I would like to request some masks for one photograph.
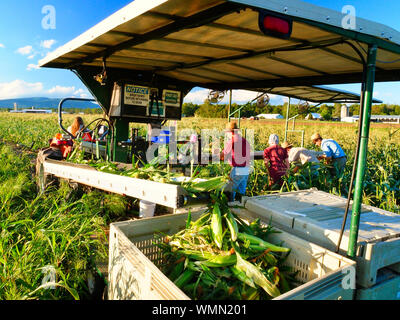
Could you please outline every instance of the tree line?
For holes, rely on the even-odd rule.
[[[77,114],[81,113],[88,114],[102,114],[104,113],[102,109],[100,108],[63,108],[63,111],[66,112],[73,114]],[[0,108],[0,112],[9,112],[13,110],[13,108]],[[45,110],[49,110],[51,109],[53,113],[57,113],[58,112],[58,108],[39,108]],[[24,108],[27,109],[32,109],[30,108]]]
[[[319,106],[308,104],[295,104],[291,103],[289,113],[289,118],[298,115],[299,119],[304,119],[309,113],[319,113],[324,120],[331,120],[340,118],[341,112],[342,104],[338,103],[332,104],[323,104]],[[210,104],[207,100],[202,104],[184,103],[182,107],[182,114],[186,117],[192,117],[194,116],[206,118],[227,118],[229,111],[229,104]],[[261,114],[280,114],[285,117],[286,117],[288,103],[286,102],[282,105],[276,105],[258,106],[257,103],[248,103],[240,105],[235,103],[232,104],[231,109],[231,113],[241,108],[241,117],[249,118]],[[372,115],[400,115],[400,105],[377,104],[372,106]],[[359,114],[360,104],[351,104],[349,107],[349,116],[355,115]],[[237,117],[238,113],[232,116]]]

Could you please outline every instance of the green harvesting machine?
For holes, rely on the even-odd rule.
[[[400,81],[400,32],[384,25],[331,10],[298,0],[136,0],[53,52],[40,61],[41,67],[71,70],[80,78],[103,110],[110,128],[105,147],[109,161],[128,162],[127,144],[136,145],[135,152],[142,153],[151,145],[151,141],[130,133],[130,123],[146,123],[150,129],[159,129],[169,120],[180,120],[182,116],[182,102],[187,93],[194,87],[206,88],[217,94],[237,89],[244,89],[267,93],[279,92],[284,95],[317,102],[333,100],[338,93],[315,89],[319,86],[356,83],[360,84],[360,95],[351,97],[360,104],[358,141],[349,198],[341,214],[343,221],[341,234],[348,232],[347,255],[354,259],[357,255],[359,227],[362,209],[363,180],[365,175],[374,82]],[[64,177],[105,189],[174,207],[179,207],[179,191],[170,189],[163,194],[168,186],[158,187],[161,193],[154,195],[154,185],[142,190],[145,183],[131,184],[96,175],[81,168],[48,160],[44,161],[43,172]],[[352,195],[351,222],[345,231],[347,213],[350,209]]]

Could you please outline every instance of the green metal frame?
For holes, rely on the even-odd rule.
[[[363,103],[363,117],[358,121],[362,121],[360,147],[358,151],[358,160],[353,203],[350,230],[348,252],[347,251],[348,256],[354,258],[356,255],[357,243],[361,210],[364,178],[366,169],[368,144],[369,133],[371,112],[373,93],[375,72],[375,68],[377,52],[377,45],[370,45],[368,49],[368,56],[366,69],[365,90],[365,97]]]
[[[238,128],[240,128],[241,115],[241,111],[246,105],[241,106],[240,108],[232,112],[231,113],[232,101],[232,90],[230,90],[229,102],[228,115],[228,122],[230,122],[233,115],[238,114]]]
[[[301,147],[304,147],[304,139],[305,131],[303,130],[295,130],[295,120],[298,115],[297,115],[293,117],[289,118],[289,114],[291,103],[291,99],[289,96],[289,99],[286,114],[285,128],[284,141],[285,143],[287,140],[288,132],[298,132],[302,134]],[[293,126],[291,130],[288,129],[288,124],[290,120],[293,120]]]
[[[127,141],[129,138],[129,125],[130,121],[127,119],[115,119],[114,126],[114,138],[112,142],[112,157],[113,161],[126,163],[128,160],[128,155],[127,150],[126,148],[122,148],[119,144],[119,142],[123,141]]]

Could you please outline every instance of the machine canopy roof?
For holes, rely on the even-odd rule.
[[[290,87],[260,88],[251,89],[252,91],[256,91],[262,93],[272,94],[284,96],[306,101],[320,104],[323,103],[360,103],[360,95],[358,94],[325,86],[292,86]],[[383,101],[377,99],[373,99],[373,103],[383,103]]]
[[[361,83],[369,44],[378,46],[375,81],[400,81],[400,33],[389,27],[356,17],[356,30],[343,28],[344,14],[297,0],[136,0],[79,36],[56,50],[39,62],[41,67],[62,68],[75,70],[93,94],[94,83],[82,78],[83,70],[92,72],[91,77],[105,66],[108,76],[121,70],[124,76],[131,74],[147,74],[154,78],[166,79],[178,85],[183,83],[189,88],[197,86],[216,90],[269,88],[351,83]],[[259,27],[259,12],[267,12],[292,21],[291,35],[287,39],[264,34]]]

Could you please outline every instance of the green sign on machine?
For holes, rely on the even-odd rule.
[[[163,100],[166,105],[174,107],[180,107],[180,93],[179,91],[165,90],[163,92]]]

